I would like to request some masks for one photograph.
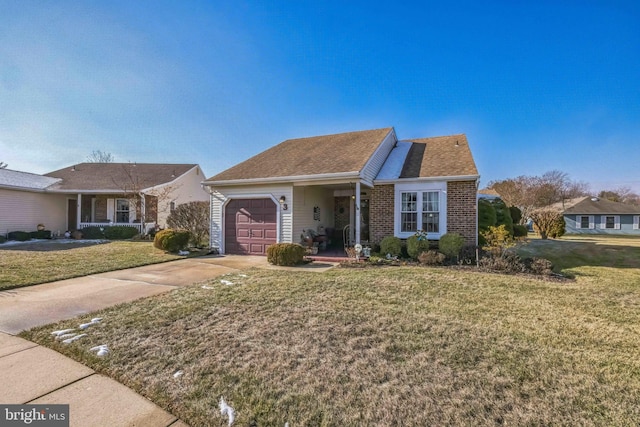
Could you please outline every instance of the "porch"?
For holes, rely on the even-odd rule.
[[[136,228],[139,234],[147,234],[150,227],[154,227],[154,224],[143,224],[139,222],[132,222],[134,223],[126,222],[81,222],[78,226],[78,231],[88,227],[99,227],[101,228],[115,226],[124,226]]]
[[[146,234],[150,227],[155,227],[158,213],[156,197],[143,194],[85,194],[77,194],[75,199],[71,198],[68,199],[67,221],[69,230],[80,230],[88,227],[127,226],[136,228],[140,234]]]

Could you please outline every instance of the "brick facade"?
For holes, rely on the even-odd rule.
[[[370,204],[370,238],[372,244],[379,244],[382,239],[387,236],[393,236],[394,232],[394,184],[387,185],[375,185],[371,191]]]
[[[466,244],[477,245],[477,231],[476,227],[477,219],[477,214],[476,185],[475,181],[451,181],[447,183],[447,231],[458,233],[464,237]]]

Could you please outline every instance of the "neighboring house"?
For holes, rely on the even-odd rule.
[[[398,141],[394,128],[380,129],[288,140],[204,181],[211,191],[211,246],[223,253],[264,254],[268,246],[277,242],[300,242],[300,236],[307,229],[325,231],[329,238],[341,239],[347,226],[349,243],[378,244],[385,236],[409,237],[419,230],[427,231],[429,239],[437,240],[446,232],[457,232],[463,236],[468,244],[477,244],[476,192],[479,176],[465,135],[459,135]]]
[[[65,231],[66,227],[67,196],[49,191],[55,184],[59,183],[60,179],[24,172],[5,169],[0,169],[0,235],[5,236],[10,231],[36,231],[38,224],[43,224],[50,230],[55,231],[60,230]]]
[[[485,188],[477,191],[477,198],[480,199],[490,200],[489,201],[495,200],[500,198],[500,196],[496,190],[489,188]]]
[[[165,228],[167,217],[175,206],[193,201],[209,201],[209,194],[202,188],[203,172],[197,164],[84,163],[47,173],[43,176],[8,170],[0,170],[0,233],[15,231],[33,231],[40,222],[53,232],[81,229],[88,226],[113,225],[127,225],[135,227],[143,233],[156,224]]]
[[[595,197],[584,197],[581,201],[564,210],[563,214],[565,222],[566,234],[615,234],[636,235],[640,236],[640,207],[611,201]]]

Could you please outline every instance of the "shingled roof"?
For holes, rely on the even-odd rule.
[[[42,191],[52,186],[60,181],[59,179],[44,176],[30,173],[5,169],[0,169],[0,188],[17,189],[31,191]]]
[[[110,192],[137,191],[170,182],[198,165],[195,164],[159,164],[137,163],[82,163],[45,174],[44,176],[63,179],[55,187],[56,191],[91,191]]]
[[[350,173],[360,173],[381,143],[394,128],[383,128],[379,129],[287,140],[232,167],[206,180],[213,182],[306,176],[315,175]]]
[[[605,199],[594,197],[585,197],[584,199],[567,209],[562,213],[567,214],[607,214],[611,215],[624,214],[629,214],[636,215],[640,214],[640,206],[636,206],[612,201]]]
[[[478,172],[467,141],[466,134],[415,139],[411,140],[412,144],[399,177],[401,178],[447,177],[458,176],[477,176]]]

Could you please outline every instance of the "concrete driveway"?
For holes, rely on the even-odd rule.
[[[266,257],[250,256],[207,256],[187,259],[86,276],[0,292],[0,331],[14,335],[23,330],[70,318],[121,303],[166,292],[175,288],[210,279],[225,274],[253,267],[269,268]]]

